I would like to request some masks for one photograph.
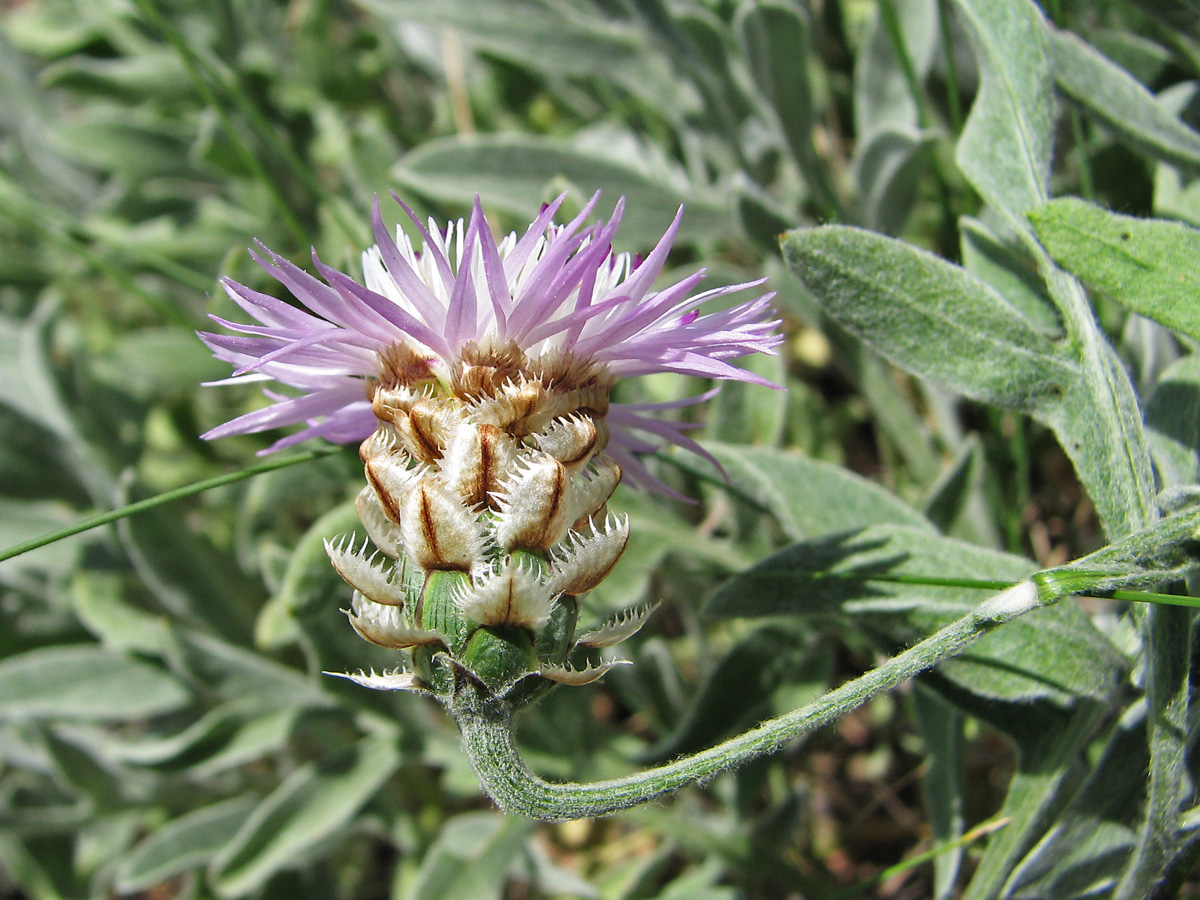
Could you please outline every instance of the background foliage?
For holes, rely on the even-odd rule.
[[[674,265],[734,281],[769,274],[790,338],[781,357],[750,362],[787,393],[732,383],[704,411],[706,444],[731,475],[728,485],[697,459],[660,459],[663,476],[700,502],[685,506],[623,490],[613,503],[632,517],[631,549],[587,605],[596,619],[645,598],[664,603],[630,650],[635,663],[596,688],[551,694],[521,724],[530,763],[549,777],[597,779],[708,746],[851,677],[1026,574],[1099,550],[1074,571],[1106,570],[1116,586],[1182,591],[1200,461],[1200,323],[1194,299],[1200,172],[1200,12],[1192,2],[1032,0],[429,0],[294,1],[23,0],[0,12],[0,549],[158,492],[252,465],[266,437],[201,443],[198,433],[262,402],[253,394],[196,386],[228,374],[192,335],[210,313],[233,314],[217,275],[271,289],[244,250],[254,238],[299,261],[312,245],[333,266],[356,268],[373,194],[395,189],[424,213],[459,216],[477,191],[490,213],[515,228],[559,191],[629,198],[622,249],[646,250],[682,202],[688,207]],[[1184,882],[1198,845],[1192,773],[1192,611],[1073,600],[1003,627],[958,659],[805,742],[668,801],[605,820],[547,827],[497,815],[481,794],[448,717],[423,699],[373,693],[320,673],[389,665],[388,654],[357,639],[337,610],[349,598],[322,551],[322,538],[353,530],[359,463],[350,449],[205,492],[0,563],[0,896],[16,898],[654,898],[1171,896]],[[664,401],[704,386],[662,375],[621,389]]]

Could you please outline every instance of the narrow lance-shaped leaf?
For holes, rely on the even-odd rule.
[[[1151,156],[1165,161],[1200,168],[1200,135],[1165,108],[1154,95],[1128,72],[1075,35],[1065,31],[1051,30],[1055,80],[1062,93],[1086,112]]]
[[[1066,350],[1036,329],[992,289],[961,268],[900,241],[843,225],[792,231],[783,240],[784,255],[795,274],[838,322],[900,367],[979,400],[1028,412],[1055,405],[1077,375]]]
[[[1044,18],[1032,0],[958,0],[957,5],[970,30],[981,77],[981,86],[957,146],[956,157],[962,171],[988,203],[1007,215],[1015,228],[1025,227],[1018,217],[1045,199],[1052,147],[1053,100],[1050,52]]]
[[[391,735],[364,738],[344,753],[298,768],[254,811],[212,864],[211,875],[219,893],[224,896],[240,896],[251,891],[280,869],[293,865],[316,845],[345,827],[359,809],[390,776],[400,758]]]
[[[1038,237],[1055,261],[1088,285],[1139,314],[1200,339],[1200,277],[1195,268],[1200,255],[1200,230],[1172,221],[1142,219],[1110,212],[1077,198],[1056,199],[1031,210],[1028,216]]]

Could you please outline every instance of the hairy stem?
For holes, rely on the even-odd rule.
[[[688,785],[700,783],[758,757],[772,753],[793,739],[828,725],[865,702],[960,653],[993,628],[1045,604],[1034,583],[1026,581],[993,596],[975,610],[865,674],[829,692],[808,705],[765,722],[750,731],[707,750],[655,768],[613,780],[589,783],[550,783],[531,772],[520,757],[513,738],[511,707],[470,683],[462,683],[450,705],[463,733],[464,745],[485,790],[504,811],[544,821],[560,821],[606,815],[659,797]]]

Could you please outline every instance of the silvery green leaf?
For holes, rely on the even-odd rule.
[[[1194,264],[1200,253],[1200,230],[1175,222],[1145,219],[1113,213],[1074,197],[1053,200],[1030,211],[1028,216],[1039,239],[1056,262],[1086,284],[1141,315],[1194,337],[1200,337],[1200,311],[1195,300],[1200,290],[1200,280]]]
[[[788,703],[798,706],[817,697],[827,686],[833,663],[828,648],[815,646],[811,633],[793,624],[766,624],[744,636],[711,667],[683,712],[682,718],[670,734],[639,755],[639,761],[645,764],[656,763],[704,749],[725,738],[743,731],[780,710],[772,710],[772,699],[782,685],[799,686],[799,692],[789,692]]]
[[[901,368],[974,398],[1010,408],[1033,411],[1055,406],[1078,374],[1068,350],[1031,326],[1004,298],[968,272],[914,246],[867,231],[842,225],[790,231],[782,241],[785,258],[798,278],[836,321]]]
[[[1160,479],[1165,488],[1195,484],[1200,478],[1200,355],[1190,354],[1181,358],[1165,370],[1146,403],[1147,435],[1151,445]]]
[[[707,404],[706,424],[707,431],[715,440],[764,445],[777,445],[782,437],[786,422],[788,395],[786,391],[763,390],[761,386],[732,381],[723,385],[719,394]],[[742,360],[742,366],[781,386],[786,381],[786,364],[782,356],[759,355]]]
[[[167,641],[163,651],[165,658],[180,675],[205,688],[209,694],[250,705],[257,704],[260,709],[277,709],[286,704],[308,707],[323,707],[333,702],[305,673],[246,647],[238,646],[215,636],[180,628],[170,628],[167,632]]]
[[[1050,29],[1054,61],[1054,75],[1058,87],[1069,99],[1123,138],[1132,142],[1143,152],[1154,158],[1195,168],[1200,167],[1200,134],[1185,124],[1160,103],[1154,95],[1128,72],[1077,36],[1066,31]]]
[[[1144,798],[1144,775],[1149,760],[1145,740],[1145,705],[1138,704],[1125,713],[1105,742],[1103,754],[1072,799],[1065,814],[1013,872],[1008,892],[1015,900],[1048,900],[1065,897],[1105,896],[1115,885],[1124,862],[1134,850],[1136,842],[1135,823]]]
[[[854,80],[854,95],[855,131],[862,141],[870,140],[876,130],[911,130],[920,125],[918,108],[892,40],[884,24],[882,13],[877,7],[870,16],[862,46],[855,59]],[[920,79],[927,73],[937,53],[939,32],[936,0],[909,0],[893,4],[904,47],[915,76]]]
[[[122,720],[148,717],[179,709],[190,701],[191,695],[178,680],[160,668],[90,644],[77,644],[41,648],[9,657],[0,663],[0,716],[94,720]]]
[[[695,194],[685,186],[620,160],[576,148],[562,140],[522,134],[492,134],[436,139],[425,142],[401,158],[393,170],[394,177],[411,191],[438,200],[469,204],[477,192],[486,205],[524,216],[529,214],[539,199],[548,200],[566,188],[583,197],[601,190],[604,203],[613,204],[621,195],[627,198],[627,213],[623,220],[623,239],[637,245],[650,244],[660,236],[682,203],[687,205],[680,236],[726,235],[734,225],[731,207]]]
[[[347,826],[362,806],[372,798],[397,767],[400,759],[394,736],[386,733],[361,739],[344,751],[297,768],[258,805],[212,861],[208,872],[219,894],[232,897],[249,894],[280,869],[290,867],[321,843],[339,833],[349,837]]]
[[[819,188],[824,184],[826,177],[819,167],[813,141],[814,118],[813,91],[809,78],[807,61],[812,53],[809,16],[805,10],[792,4],[768,0],[750,0],[739,5],[734,24],[744,57],[757,88],[757,97],[770,109],[803,176],[810,185]]]
[[[853,161],[853,175],[859,199],[859,218],[862,224],[874,231],[895,235],[902,231],[912,211],[917,194],[918,180],[923,164],[923,154],[933,137],[908,128],[875,129],[859,146]]]
[[[1036,263],[1024,248],[1003,240],[979,220],[964,216],[959,221],[961,252],[964,267],[998,292],[1036,328],[1051,337],[1061,336],[1063,329],[1062,319],[1042,280],[1036,275]]]
[[[965,819],[964,773],[964,716],[930,690],[918,685],[912,696],[916,727],[921,737],[926,760],[921,779],[922,794],[929,814],[935,844],[949,845],[962,837]],[[933,897],[937,900],[947,900],[954,895],[964,854],[961,847],[935,856]]]
[[[956,156],[961,170],[987,202],[1006,215],[1016,229],[1024,227],[1018,217],[1046,199],[1052,151],[1054,115],[1052,59],[1047,27],[1041,11],[1032,0],[957,0],[957,8],[971,35],[982,82],[957,146]]]
[[[515,858],[529,837],[532,829],[531,823],[515,817],[502,816],[491,812],[463,813],[448,822],[426,854],[411,890],[412,900],[498,900]]]
[[[108,751],[112,757],[130,765],[169,771],[188,771],[199,777],[206,777],[263,757],[281,748],[287,740],[299,714],[298,706],[284,704],[278,709],[263,710],[260,705],[233,700],[219,705],[182,730],[165,735],[137,735],[133,739],[113,741]]]
[[[894,652],[971,610],[988,596],[988,590],[926,583],[930,580],[957,578],[1012,583],[1026,577],[1034,567],[1028,560],[975,546],[912,527],[879,525],[799,542],[772,555],[719,588],[706,602],[705,613],[723,617],[781,615],[844,616],[878,638],[885,652]],[[1060,603],[1005,625],[981,639],[963,654],[939,667],[938,672],[961,689],[986,698],[1016,702],[1044,699],[1066,706],[1080,697],[1108,697],[1124,670],[1124,660],[1074,603]]]
[[[205,865],[215,856],[243,824],[254,806],[254,797],[242,795],[223,802],[195,809],[171,821],[147,835],[121,863],[116,880],[117,889],[122,893],[133,894],[153,886],[166,883],[176,876]]]
[[[733,489],[774,515],[784,532],[793,540],[885,522],[920,528],[932,528],[919,512],[875,483],[850,472],[843,467],[783,450],[706,442],[705,447],[723,467]],[[681,466],[712,472],[712,465],[680,459]]]

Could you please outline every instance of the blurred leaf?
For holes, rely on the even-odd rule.
[[[175,678],[159,668],[89,644],[39,648],[0,661],[0,715],[93,720],[120,720],[152,716],[178,709],[189,702],[190,694]]]
[[[1061,198],[1044,204],[1028,213],[1036,234],[1055,261],[1090,286],[1144,316],[1195,337],[1200,337],[1200,311],[1195,300],[1200,291],[1200,279],[1195,272],[1195,261],[1200,253],[1200,231],[1185,225],[1162,220],[1148,220],[1112,213],[1077,198]]]
[[[828,192],[827,176],[820,163],[813,144],[814,108],[808,66],[813,52],[810,42],[811,23],[806,11],[793,5],[769,0],[753,0],[738,5],[734,26],[741,45],[741,49],[757,88],[757,95],[772,112],[790,151],[809,187],[819,194]]]
[[[1164,371],[1146,403],[1146,424],[1160,479],[1166,488],[1195,484],[1200,477],[1200,355],[1190,354],[1178,360]]]
[[[1086,780],[1072,798],[1064,815],[1013,872],[1009,894],[1016,900],[1051,900],[1062,897],[1106,896],[1115,885],[1122,867],[1133,851],[1136,843],[1135,823],[1144,799],[1145,787],[1144,776],[1149,760],[1145,736],[1145,709],[1141,706],[1126,713],[1105,743],[1103,754],[1093,767]]]
[[[278,662],[265,655],[234,645],[216,637],[173,627],[169,632],[164,654],[174,668],[193,682],[195,686],[223,699],[259,704],[259,708],[277,709],[286,704],[321,708],[333,700],[322,692],[319,685],[302,672]]]
[[[106,59],[77,54],[46,67],[42,72],[40,83],[47,88],[61,88],[81,94],[90,94],[130,103],[151,99],[176,99],[187,92],[190,82],[177,54],[164,49],[147,49],[139,54]]]
[[[876,6],[867,25],[863,43],[855,59],[854,78],[854,110],[855,132],[864,144],[872,143],[877,131],[911,131],[921,125],[919,110],[893,42],[885,26],[880,10]],[[918,80],[928,71],[938,50],[939,25],[936,0],[907,0],[894,4],[904,48]],[[861,159],[856,159],[856,170],[863,168]]]
[[[138,766],[174,771],[188,771],[198,776],[210,776],[265,756],[280,749],[286,743],[299,714],[298,707],[289,704],[277,709],[263,709],[259,703],[232,700],[217,706],[182,731],[163,737],[144,735],[114,744],[110,752],[123,762]]]
[[[117,174],[136,183],[153,177],[194,175],[188,157],[189,143],[194,136],[179,122],[118,107],[111,108],[93,107],[83,114],[60,123],[56,136],[57,141],[67,155],[103,172]]]
[[[980,87],[957,146],[956,155],[960,168],[985,200],[1007,216],[1017,229],[1025,227],[1018,217],[1046,199],[1053,140],[1054,104],[1050,46],[1044,17],[1032,0],[1010,0],[1001,4],[990,0],[957,0],[957,6],[972,37],[981,78]]]
[[[771,698],[782,684],[800,685],[804,690],[789,695],[789,700],[797,706],[817,697],[826,687],[832,671],[832,658],[828,647],[814,648],[809,631],[784,624],[768,624],[749,633],[728,650],[709,670],[674,731],[655,745],[639,754],[638,761],[644,764],[655,763],[710,747],[723,739],[753,726],[771,714]]]
[[[727,571],[742,568],[749,560],[744,551],[696,531],[695,526],[645,493],[622,486],[611,501],[611,508],[629,516],[631,533],[636,535],[610,574],[588,597],[584,612],[585,624],[594,616],[599,617],[654,598],[646,596],[650,579],[669,554],[706,562],[711,566]]]
[[[880,525],[797,543],[774,554],[722,586],[706,602],[705,613],[722,617],[778,615],[842,615],[875,637],[885,652],[893,653],[970,611],[989,595],[980,589],[921,583],[926,580],[954,579],[1015,582],[1027,576],[1035,566],[1028,560],[946,538],[922,529],[892,525]],[[1108,697],[1115,688],[1125,663],[1108,640],[1099,633],[1074,603],[1064,602],[1007,624],[980,639],[961,655],[939,666],[938,672],[966,691],[992,699],[1023,702],[1042,697],[1066,705],[1081,697]]]
[[[733,488],[774,515],[784,532],[795,540],[835,531],[852,529],[878,522],[888,522],[916,527],[931,527],[920,513],[880,486],[837,465],[805,457],[790,451],[706,442],[705,447],[723,466]],[[712,471],[704,462],[680,459],[681,465],[701,471]]]
[[[568,187],[584,197],[601,190],[604,204],[611,205],[622,195],[628,199],[620,240],[633,248],[651,245],[662,235],[682,203],[687,205],[680,233],[685,238],[701,236],[726,236],[733,230],[733,211],[695,194],[685,185],[677,185],[678,179],[634,167],[625,162],[574,148],[565,141],[521,134],[493,134],[431,140],[406,154],[393,169],[393,177],[408,189],[425,197],[467,205],[478,192],[486,208],[497,207],[522,218],[531,215],[539,201],[547,201]]]
[[[973,492],[977,487],[984,462],[980,443],[976,435],[970,435],[962,444],[954,457],[946,466],[926,501],[924,511],[927,518],[942,532],[947,532],[963,514]]]
[[[1060,90],[1075,103],[1122,137],[1133,142],[1149,156],[1195,168],[1200,167],[1200,134],[1185,124],[1162,105],[1153,93],[1126,71],[1071,32],[1051,29],[1055,79]]]
[[[235,639],[249,635],[252,610],[262,591],[236,567],[228,557],[219,553],[207,538],[188,527],[187,519],[160,508],[145,511],[117,522],[117,533],[137,572],[165,610],[174,617]],[[118,499],[122,502],[130,502],[139,498],[127,495]]]
[[[74,610],[84,626],[106,647],[115,651],[154,654],[162,650],[166,635],[166,627],[162,617],[142,610],[127,602],[123,595],[127,585],[125,580],[114,573],[81,570],[75,573],[71,583],[71,598]]]
[[[783,241],[784,254],[793,272],[835,320],[902,368],[980,400],[1026,411],[1055,405],[1077,374],[1067,352],[1025,321],[1003,298],[968,272],[916,247],[859,229],[840,225],[788,232]]]
[[[488,812],[474,812],[456,816],[444,826],[438,838],[427,852],[409,895],[414,900],[497,900],[501,898],[512,864],[532,831],[532,823],[514,817]]]
[[[256,889],[278,870],[296,866],[305,860],[305,854],[330,837],[343,833],[357,812],[392,774],[400,759],[393,736],[387,733],[361,739],[357,744],[341,753],[301,767],[289,775],[278,788],[262,801],[210,865],[210,875],[219,894],[226,897],[242,896]]]
[[[653,84],[668,88],[667,73],[656,63],[643,35],[614,16],[595,15],[590,5],[552,2],[545,0],[508,0],[502,5],[476,0],[441,0],[436,4],[417,0],[358,0],[359,4],[398,26],[420,23],[453,27],[471,44],[488,53],[540,72],[606,77],[640,93],[649,91]]]
[[[951,845],[963,836],[965,812],[964,779],[964,722],[962,714],[933,693],[919,684],[911,696],[916,724],[923,743],[926,762],[921,778],[922,795],[929,813],[934,843],[940,845]],[[933,900],[946,900],[954,896],[964,852],[960,846],[941,854],[933,859],[934,875]]]
[[[289,560],[280,589],[271,600],[271,604],[280,604],[294,615],[304,615],[327,608],[339,598],[348,606],[351,590],[333,568],[324,547],[324,540],[334,540],[343,535],[355,536],[356,546],[361,546],[365,532],[358,518],[354,501],[346,501],[327,512],[314,522],[297,544]]]
[[[706,422],[706,433],[716,440],[749,444],[775,445],[779,443],[785,429],[788,398],[787,391],[764,390],[761,385],[732,381],[723,384],[720,393],[707,405]],[[745,368],[780,385],[786,381],[786,363],[782,356],[769,356],[760,354],[746,358],[743,362]]]
[[[859,218],[862,224],[874,231],[895,235],[902,231],[913,210],[923,164],[922,155],[932,137],[910,129],[875,129],[867,140],[859,144],[854,158],[853,175],[859,200]]]
[[[254,807],[254,797],[240,796],[223,802],[193,810],[177,818],[148,835],[122,862],[118,873],[116,888],[123,894],[132,894],[168,882],[176,876],[206,864],[229,842],[230,836],[239,830]]]

